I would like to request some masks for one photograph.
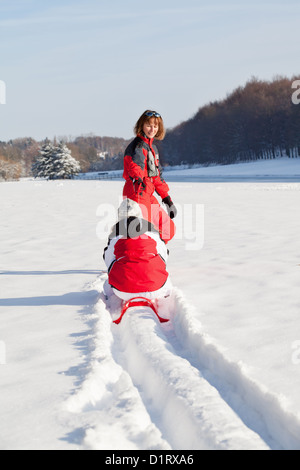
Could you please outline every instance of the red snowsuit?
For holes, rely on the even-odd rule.
[[[122,293],[142,294],[153,293],[152,298],[155,298],[155,294],[161,291],[167,281],[169,276],[166,267],[166,262],[168,255],[168,251],[165,244],[161,239],[158,232],[154,228],[148,221],[130,217],[131,218],[121,220],[115,227],[109,238],[109,242],[104,251],[103,257],[108,269],[108,282],[117,292],[115,293],[122,298]],[[136,231],[137,223],[139,224]]]
[[[168,215],[163,209],[153,194],[155,190],[162,199],[168,196],[169,188],[167,184],[162,177],[157,147],[153,144],[153,140],[139,134],[129,145],[125,151],[123,176],[126,181],[123,190],[123,197],[131,199],[139,203],[144,218],[152,223],[158,229],[162,239],[167,243],[175,234],[175,225]],[[140,177],[146,187],[144,188],[136,182]]]

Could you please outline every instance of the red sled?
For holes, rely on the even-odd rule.
[[[170,320],[160,317],[157,310],[155,306],[151,300],[144,297],[138,297],[130,299],[126,302],[124,302],[121,313],[120,317],[112,323],[118,324],[121,322],[122,318],[126,312],[130,307],[145,306],[150,307],[154,312],[161,323],[167,322]]]

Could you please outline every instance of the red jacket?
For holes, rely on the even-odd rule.
[[[161,288],[166,282],[168,278],[168,273],[166,270],[166,261],[168,253],[165,243],[161,240],[157,231],[146,230],[150,223],[143,220],[142,227],[140,231],[141,235],[130,238],[123,231],[118,229],[110,237],[108,245],[104,251],[104,259],[108,269],[108,281],[111,286],[122,292],[130,293],[153,292]],[[134,224],[135,218],[131,218]],[[122,220],[118,225],[123,222]]]
[[[132,181],[141,178],[146,185],[145,193],[151,196],[155,190],[160,195],[162,199],[168,196],[169,188],[167,184],[162,177],[162,172],[157,147],[153,144],[153,140],[139,134],[129,145],[125,151],[124,162],[124,169],[123,176],[126,181],[124,192],[124,196],[134,199],[136,192]]]

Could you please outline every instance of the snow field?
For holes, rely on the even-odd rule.
[[[108,309],[101,294],[94,312],[94,332],[92,352],[89,360],[90,370],[77,393],[67,401],[67,409],[74,413],[83,413],[97,410],[98,416],[97,423],[87,429],[82,443],[90,449],[260,449],[269,448],[258,435],[246,427],[235,412],[229,407],[216,390],[188,360],[178,354],[179,342],[170,323],[161,325],[153,315],[151,309],[140,307],[131,308],[125,315],[120,325],[114,325],[111,321],[111,313],[120,306],[119,300],[114,296],[109,300]],[[161,312],[170,316],[177,307],[177,295],[165,301],[165,305],[159,307]],[[97,288],[101,291],[101,285],[107,277],[104,273],[99,279]]]
[[[93,372],[109,379],[104,389],[108,389],[114,368],[121,368],[119,374],[124,378],[113,383],[117,391],[123,390],[136,397],[139,407],[135,401],[133,408],[122,406],[123,412],[118,415],[118,426],[113,430],[120,428],[122,436],[129,433],[128,439],[117,443],[119,449],[133,448],[130,439],[143,443],[143,449],[286,449],[300,449],[300,422],[284,405],[284,399],[269,392],[267,388],[252,379],[245,364],[228,360],[225,353],[208,334],[203,333],[201,323],[195,319],[194,308],[189,305],[180,290],[174,289],[172,297],[159,301],[159,314],[171,320],[168,324],[160,324],[150,309],[141,307],[132,308],[125,314],[120,325],[111,324],[111,319],[119,315],[121,302],[113,295],[107,303],[102,296],[96,305],[99,336],[95,345],[95,357],[103,363],[98,372],[96,367]],[[111,435],[103,430],[103,424],[87,431],[84,443],[90,447],[99,449],[104,440],[107,449],[106,437]],[[132,434],[131,423],[150,421],[158,436],[162,435],[164,439],[148,446],[149,427],[146,432],[136,427],[136,433]],[[92,399],[92,390],[96,391],[95,400],[99,400],[101,386],[92,387],[88,396]],[[97,289],[101,292],[106,273],[98,281]],[[102,352],[104,343],[107,347],[104,361]],[[105,374],[106,365],[109,372]]]
[[[92,334],[90,340],[91,344],[89,348],[88,367],[86,376],[76,393],[68,399],[65,405],[66,410],[80,417],[80,422],[85,431],[81,444],[83,448],[97,450],[105,450],[124,449],[128,450],[149,449],[170,449],[169,445],[163,440],[159,431],[152,422],[139,393],[133,384],[130,375],[114,360],[115,338],[112,332],[112,319],[105,305],[104,301],[101,296],[94,308],[94,313],[88,314],[88,322],[92,324]],[[87,415],[88,427],[85,423],[84,415]],[[98,288],[102,286],[97,282]]]
[[[135,384],[150,405],[150,413],[158,423],[163,435],[174,449],[245,449],[266,448],[265,444],[255,435],[242,424],[237,416],[220,397],[216,389],[212,387],[202,376],[201,372],[196,368],[185,358],[180,356],[174,346],[177,342],[177,338],[167,339],[173,333],[171,325],[163,326],[154,318],[149,309],[135,308],[124,320],[122,327],[118,330],[114,327],[122,346],[122,353],[118,358],[129,372]],[[165,330],[171,326],[169,334],[165,335]]]
[[[264,385],[254,380],[249,372],[249,367],[241,361],[235,362],[228,359],[225,351],[209,335],[194,327],[195,319],[186,313],[187,306],[184,297],[179,292],[179,298],[173,319],[175,331],[182,344],[191,354],[191,364],[196,363],[210,383],[217,388],[223,398],[229,405],[251,429],[255,430],[272,449],[300,449],[300,421],[285,405],[286,399],[271,393]]]
[[[111,324],[111,320],[119,306],[117,302],[106,305],[101,295],[104,273],[98,277],[104,265],[101,258],[106,239],[97,238],[97,207],[104,202],[117,206],[122,188],[122,181],[67,181],[61,182],[26,181],[0,184],[1,245],[0,274],[0,342],[5,348],[5,364],[0,364],[1,383],[0,398],[0,448],[5,449],[176,449],[181,438],[187,447],[299,449],[300,373],[298,345],[300,338],[299,307],[299,251],[299,183],[171,183],[171,194],[177,204],[205,204],[205,237],[203,249],[199,251],[186,251],[186,240],[176,239],[170,243],[169,269],[175,290],[173,301],[159,304],[160,314],[171,315],[171,324],[159,325],[150,311],[138,310],[127,315],[119,326]],[[220,415],[223,428],[217,427]],[[151,333],[145,337],[144,328]]]
[[[223,165],[213,165],[205,167],[183,169],[179,167],[174,169],[171,167],[165,173],[166,179],[179,177],[181,182],[182,181],[187,178],[220,178],[220,181],[224,181],[224,178],[228,178],[234,180],[236,177],[239,182],[239,178],[247,180],[247,179],[255,181],[257,178],[262,180],[265,178],[270,181],[273,177],[274,180],[284,181],[285,176],[291,180],[299,181],[300,175],[300,163],[299,158],[294,158],[282,157],[271,160],[260,160],[235,164]]]

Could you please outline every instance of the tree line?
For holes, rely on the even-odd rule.
[[[253,78],[247,82],[244,87],[239,87],[227,96],[224,100],[212,102],[200,108],[193,117],[168,131],[161,147],[165,162],[171,165],[184,163],[217,164],[224,164],[261,159],[272,159],[278,157],[287,156],[291,158],[300,156],[300,105],[295,104],[292,100],[293,90],[292,85],[297,77],[290,79],[282,77],[278,77],[269,82]]]
[[[108,137],[102,137],[91,135],[72,138],[64,136],[50,140],[47,138],[41,141],[37,141],[31,138],[20,138],[4,142],[0,142],[0,180],[6,180],[17,179],[21,176],[33,176],[34,165],[40,156],[40,150],[51,142],[52,147],[58,147],[63,142],[71,152],[71,156],[78,162],[82,172],[109,170],[121,169],[123,162],[123,157],[125,149],[129,142],[122,138]]]
[[[265,81],[253,78],[243,86],[237,88],[224,99],[203,105],[192,118],[167,131],[165,139],[156,143],[159,147],[163,164],[171,165],[186,164],[224,164],[261,159],[271,159],[283,156],[294,158],[300,156],[300,104],[292,100],[293,86],[297,78],[276,77],[271,81]],[[79,164],[82,172],[122,169],[124,152],[129,142],[123,138],[111,137],[100,137],[92,134],[74,138],[66,137],[60,138],[67,146],[72,156]],[[31,138],[22,138],[0,143],[0,179],[16,179],[22,176],[30,176],[35,161],[39,154],[39,149],[48,142],[48,138],[38,142]],[[57,138],[51,142],[55,147]]]

